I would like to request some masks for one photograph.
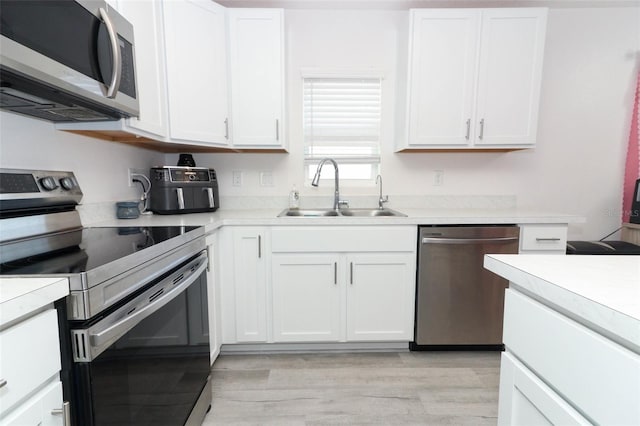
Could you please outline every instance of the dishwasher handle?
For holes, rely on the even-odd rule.
[[[422,244],[474,244],[497,243],[508,243],[518,241],[519,237],[503,237],[481,238],[457,238],[435,237],[422,237]]]

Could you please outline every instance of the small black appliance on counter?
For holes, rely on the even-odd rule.
[[[636,255],[640,254],[640,246],[624,241],[567,241],[567,247],[566,254],[587,255]]]
[[[168,166],[150,168],[150,179],[152,183],[150,194],[150,211],[159,214],[177,214],[203,212],[212,212],[217,210],[219,206],[219,200],[218,185],[215,170],[202,167]]]
[[[640,224],[640,179],[636,180],[635,188],[632,203],[630,217],[629,222],[636,224]]]

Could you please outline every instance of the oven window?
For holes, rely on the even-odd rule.
[[[90,391],[92,401],[86,401],[85,405],[92,404],[93,409],[84,409],[84,415],[93,417],[92,421],[80,418],[78,424],[131,426],[158,425],[181,425],[185,423],[205,384],[210,371],[206,277],[204,273],[187,290],[136,326],[90,363],[75,364],[81,370],[80,379]]]

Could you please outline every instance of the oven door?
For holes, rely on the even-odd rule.
[[[183,425],[192,423],[192,415],[204,417],[211,400],[209,384],[210,358],[206,278],[207,254],[203,252],[131,300],[102,318],[87,321],[82,327],[72,327],[71,334],[74,363],[73,368],[74,424],[86,426],[95,425]],[[202,414],[194,413],[204,410]]]

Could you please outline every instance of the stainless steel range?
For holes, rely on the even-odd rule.
[[[206,274],[208,259],[202,227],[82,227],[76,207],[83,195],[74,174],[70,172],[0,169],[0,274],[4,277],[67,277],[71,296],[56,303],[60,319],[62,358],[62,380],[65,400],[72,402],[72,424],[80,426],[101,425],[171,425],[200,424],[210,405],[208,316]]]

